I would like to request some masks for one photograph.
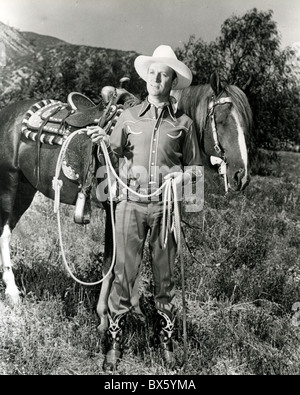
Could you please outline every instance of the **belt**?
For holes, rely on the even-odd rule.
[[[146,197],[142,197],[138,196],[129,190],[128,190],[124,188],[119,195],[119,200],[123,200],[125,199],[131,201],[137,202],[146,203],[158,202],[163,201],[163,193],[156,194],[150,197],[147,197],[146,195],[151,195],[155,193],[159,188],[159,187],[153,185],[149,185],[146,187],[136,186],[132,180],[130,180],[129,187],[140,195],[145,195],[145,196]]]

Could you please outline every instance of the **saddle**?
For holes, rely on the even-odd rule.
[[[69,134],[78,129],[84,128],[88,126],[99,125],[100,121],[102,126],[109,124],[110,129],[117,122],[114,119],[121,107],[116,105],[110,106],[108,113],[104,113],[108,109],[102,101],[97,105],[91,100],[83,94],[77,92],[73,92],[68,95],[67,103],[63,103],[59,101],[49,99],[43,100],[35,104],[29,109],[24,118],[21,127],[23,135],[28,139],[44,144],[57,145],[62,145],[64,140]],[[111,122],[113,120],[116,122]]]

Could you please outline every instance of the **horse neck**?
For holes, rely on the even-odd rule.
[[[214,152],[212,135],[208,134],[204,131],[206,126],[207,119],[208,103],[209,99],[213,93],[212,88],[207,84],[203,85],[192,86],[187,88],[180,91],[174,91],[173,96],[177,99],[178,103],[178,109],[182,111],[190,117],[194,122],[194,126],[196,130],[197,135],[202,157],[204,163],[206,163],[207,167],[211,167],[210,161],[210,157]]]
[[[202,132],[204,128],[206,120],[208,105],[208,101],[213,92],[209,84],[203,85],[191,86],[180,91],[174,91],[174,96],[178,102],[178,109],[182,110],[186,114],[192,119],[194,120],[194,124],[198,135],[201,141],[202,136]]]

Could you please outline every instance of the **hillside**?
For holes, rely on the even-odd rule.
[[[6,57],[7,62],[11,61],[22,56],[26,56],[31,53],[34,53],[34,48],[26,38],[26,36],[24,36],[17,30],[4,24],[4,23],[0,22],[0,42],[4,44],[6,51]]]
[[[117,85],[124,75],[128,75],[132,80],[134,86],[138,86],[139,82],[137,74],[132,75],[133,62],[138,53],[131,51],[127,51],[70,44],[60,39],[31,32],[21,32],[0,22],[0,42],[5,48],[5,62],[1,61],[0,66],[0,88],[1,92],[0,109],[13,101],[28,98],[55,98],[64,101],[69,92],[76,90],[86,94],[96,101],[98,100],[103,86],[108,85]]]
[[[66,42],[62,40],[55,37],[43,35],[32,32],[21,32],[21,35],[36,48],[40,48],[41,49],[48,46],[55,46],[63,44],[67,44]]]

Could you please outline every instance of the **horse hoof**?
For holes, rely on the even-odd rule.
[[[20,295],[18,290],[13,292],[8,292],[6,291],[5,295],[5,299],[7,304],[12,307],[14,307],[20,304],[21,302],[21,300]]]
[[[7,301],[9,305],[14,306],[20,303],[21,300],[19,291],[15,283],[15,278],[13,272],[10,268],[6,268],[8,269],[4,270],[2,279],[6,287],[5,293],[6,301]]]

